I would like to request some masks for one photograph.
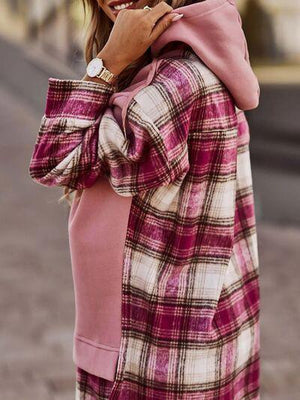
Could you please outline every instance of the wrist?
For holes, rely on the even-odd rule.
[[[107,69],[115,75],[119,75],[130,63],[118,57],[112,52],[108,49],[104,48],[97,54],[97,57],[102,59],[104,64]]]
[[[112,86],[109,83],[100,78],[94,77],[90,77],[89,75],[85,74],[85,76],[81,79],[85,81],[90,81],[92,82],[104,84],[108,86]]]

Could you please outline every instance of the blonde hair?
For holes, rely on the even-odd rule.
[[[84,53],[86,64],[91,60],[99,53],[106,43],[108,39],[113,26],[113,22],[110,19],[100,7],[97,0],[82,0],[84,12],[84,18],[86,21],[87,9],[89,12],[90,20],[86,34]],[[151,53],[149,48],[148,51],[137,61],[131,64],[119,75],[118,84],[118,90],[121,90],[128,86],[138,70],[151,61]],[[70,196],[79,189],[72,189],[68,187],[63,187],[63,196],[59,197],[59,202],[66,200],[71,207],[73,197]],[[178,7],[200,1],[190,0],[166,0],[174,9]],[[152,7],[160,2],[165,0],[155,0],[148,2]]]

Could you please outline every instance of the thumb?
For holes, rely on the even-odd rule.
[[[152,42],[154,41],[173,23],[175,23],[175,21],[173,22],[173,19],[179,14],[173,13],[169,13],[165,15],[156,23],[150,35],[150,39]]]

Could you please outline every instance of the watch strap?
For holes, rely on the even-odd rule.
[[[105,67],[103,66],[99,74],[95,76],[102,79],[106,82],[112,84],[117,80],[117,75],[116,75],[111,72]]]

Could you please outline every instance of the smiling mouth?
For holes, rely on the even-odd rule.
[[[116,0],[118,1],[112,1],[109,5],[110,8],[114,14],[118,12],[123,9],[130,9],[135,8],[135,4],[136,4],[138,0],[136,0],[128,2],[120,0]]]

